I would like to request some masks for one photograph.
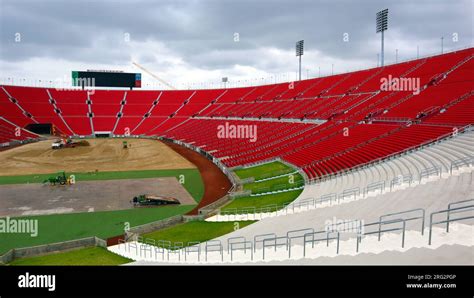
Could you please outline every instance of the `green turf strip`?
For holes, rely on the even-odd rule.
[[[269,180],[245,184],[244,187],[245,190],[250,190],[254,193],[260,193],[273,191],[278,190],[288,189],[304,185],[304,178],[298,173],[297,173]]]
[[[270,194],[259,196],[249,196],[236,198],[227,205],[220,209],[223,211],[230,211],[231,209],[254,208],[259,208],[270,205],[281,205],[289,203],[296,199],[303,190],[295,190],[282,193]],[[253,194],[264,193],[279,190],[283,190],[303,186],[304,184],[304,179],[298,172],[273,179],[257,182],[243,184],[243,190],[250,190]],[[280,162],[277,161],[253,167],[235,170],[235,173],[241,178],[253,177],[257,180],[267,178],[278,176],[287,173],[292,173],[296,171],[294,169]]]
[[[132,260],[115,254],[102,247],[89,247],[87,248],[80,249],[64,252],[51,254],[40,256],[17,259],[8,264],[19,266],[42,266],[40,265],[47,266],[68,265],[73,266],[108,265],[119,265],[132,262]]]
[[[281,205],[294,201],[300,194],[303,190],[296,190],[282,193],[266,195],[258,196],[254,196],[252,197],[250,196],[233,199],[232,202],[220,209],[223,211],[232,211],[231,209],[237,208],[238,209],[252,207],[259,208],[270,205],[274,204]]]
[[[28,234],[10,233],[0,233],[0,255],[13,248],[21,248],[84,238],[94,236],[104,239],[123,234],[127,223],[132,227],[186,213],[196,206],[192,205],[190,206],[168,206],[153,208],[138,208],[125,210],[77,213],[18,217],[24,219],[38,219],[38,237],[32,237]]]
[[[294,169],[280,162],[276,161],[248,168],[238,169],[234,171],[237,176],[242,179],[253,177],[257,180],[289,173],[296,171]]]
[[[74,173],[77,183],[81,181],[104,180],[131,179],[137,179],[161,177],[176,177],[180,181],[182,174],[184,177],[184,181],[183,185],[195,200],[195,201],[199,203],[204,193],[204,186],[198,169],[178,169],[176,170],[155,170],[133,171],[109,172],[98,172],[84,173],[66,172],[68,176]],[[37,183],[41,183],[49,177],[57,174],[55,172],[50,174],[38,174],[15,176],[0,176],[0,185],[5,184],[16,184]]]
[[[183,242],[185,246],[189,242],[195,241],[198,242],[204,242],[218,237],[232,232],[237,229],[242,228],[251,224],[255,221],[217,222],[193,221],[167,228],[151,233],[143,234],[142,237],[146,239],[163,240],[171,241],[172,244],[176,242]]]

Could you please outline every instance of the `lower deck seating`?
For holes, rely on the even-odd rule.
[[[183,141],[201,148],[220,160],[229,167],[245,165],[280,158],[301,167],[311,179],[340,172],[435,140],[463,127],[474,124],[473,80],[474,48],[373,69],[301,81],[250,87],[207,90],[155,90],[151,91],[97,90],[93,92],[78,90],[63,91],[50,88],[38,88],[11,86],[0,86],[0,117],[23,128],[30,123],[51,123],[65,134],[80,136],[87,136],[99,132],[108,132],[118,135],[136,135],[161,136]],[[389,77],[401,79],[419,79],[419,93],[390,85],[389,91],[382,88],[380,81]],[[1,140],[9,139],[10,135],[3,130],[0,135]]]
[[[35,139],[40,137],[38,135],[21,128],[8,121],[1,117],[0,118],[0,144],[4,144],[9,143],[15,141],[22,141],[30,139]]]

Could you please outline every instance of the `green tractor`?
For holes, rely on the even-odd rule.
[[[57,173],[57,176],[53,176],[43,181],[43,184],[48,183],[51,185],[57,185],[55,184],[66,185],[68,180],[69,179],[67,179],[65,171],[62,171]]]

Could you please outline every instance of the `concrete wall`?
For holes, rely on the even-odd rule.
[[[83,248],[93,246],[107,247],[105,240],[95,237],[90,237],[81,239],[62,242],[43,245],[23,248],[13,249],[9,251],[0,257],[0,262],[5,264],[19,258],[39,256],[51,253],[68,251],[69,250],[79,248]]]
[[[200,215],[209,216],[219,213],[219,208],[231,201],[231,199],[229,195],[226,195],[218,200],[204,207],[199,209],[199,213]]]
[[[180,223],[184,222],[183,217],[182,215],[177,215],[172,217],[162,220],[149,223],[135,227],[131,228],[127,233],[129,237],[126,237],[126,239],[129,239],[130,235],[133,234],[140,234],[152,232],[167,227]]]

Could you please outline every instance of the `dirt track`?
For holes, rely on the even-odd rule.
[[[132,148],[126,149],[121,148],[123,139],[89,139],[90,146],[85,147],[67,148],[56,150],[51,149],[51,140],[43,141],[22,146],[0,152],[0,176],[52,173],[64,170],[70,172],[111,171],[148,170],[167,169],[175,169],[196,168],[193,164],[159,141],[142,139],[127,139]]]
[[[205,190],[203,197],[197,207],[188,213],[190,215],[194,215],[198,214],[198,209],[203,207],[221,198],[227,193],[231,186],[231,184],[226,175],[222,173],[220,169],[209,160],[193,150],[171,143],[167,142],[165,144],[167,145],[178,153],[197,166],[203,181]]]

